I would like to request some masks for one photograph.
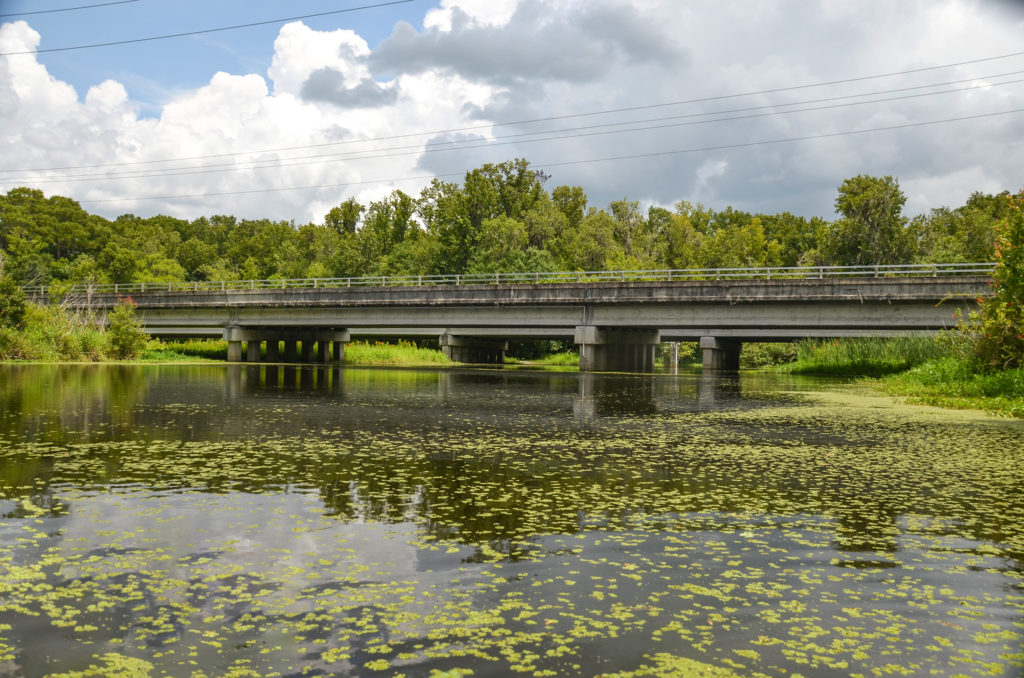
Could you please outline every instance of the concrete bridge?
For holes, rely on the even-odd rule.
[[[340,362],[352,336],[436,337],[445,353],[459,363],[501,363],[509,339],[572,339],[580,348],[580,370],[652,372],[657,345],[662,341],[699,341],[705,368],[737,368],[743,341],[782,341],[808,337],[859,337],[934,332],[954,325],[954,312],[974,309],[977,298],[989,294],[992,264],[776,269],[720,269],[712,271],[653,271],[552,274],[493,274],[486,276],[418,276],[403,278],[360,278],[305,281],[233,281],[229,283],[165,283],[79,290],[79,298],[94,308],[108,308],[128,294],[137,304],[147,332],[158,337],[219,337],[228,341],[228,360],[258,362],[265,353],[267,362]],[[575,277],[550,282],[549,276]]]

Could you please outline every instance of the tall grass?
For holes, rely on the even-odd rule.
[[[46,306],[27,304],[23,327],[19,330],[0,328],[0,360],[51,361],[97,361],[106,359],[107,339],[96,318],[89,314],[74,312],[58,305]]]
[[[808,373],[842,375],[880,376],[901,372],[931,360],[937,360],[949,355],[949,343],[940,338],[911,336],[898,336],[885,338],[846,338],[826,340],[802,340],[796,344],[796,361],[780,366],[780,370],[795,373]]]
[[[883,390],[893,395],[906,396],[911,402],[961,409],[980,409],[1017,417],[1024,417],[1024,369],[1013,369],[994,372],[981,372],[971,360],[953,356],[949,356],[923,364],[903,373],[889,376],[883,382]]]
[[[348,365],[386,365],[419,366],[449,365],[454,364],[440,350],[421,348],[409,341],[400,341],[396,343],[374,342],[351,342],[346,345],[344,363]]]
[[[222,340],[208,339],[188,339],[184,340],[160,341],[156,340],[151,341],[143,355],[143,360],[151,361],[168,360],[183,360],[196,359],[225,361],[227,357],[227,342]]]
[[[565,367],[579,365],[579,353],[572,351],[564,351],[562,352],[548,354],[543,356],[535,362],[546,365]]]

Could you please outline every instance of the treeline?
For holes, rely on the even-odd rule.
[[[127,213],[111,221],[85,211],[75,200],[21,187],[0,196],[0,273],[19,285],[49,285],[54,291],[76,284],[506,272],[532,271],[963,262],[993,260],[994,226],[1007,216],[1008,196],[974,193],[964,205],[954,208],[940,207],[910,219],[902,213],[906,199],[894,177],[856,176],[838,186],[835,220],[780,214],[752,214],[727,207],[719,210],[683,201],[670,208],[655,206],[643,211],[636,201],[618,200],[603,208],[591,205],[580,186],[544,187],[548,177],[519,159],[472,169],[461,184],[435,180],[415,197],[398,190],[365,206],[350,198],[329,211],[319,225],[215,215],[190,221],[166,216],[142,217]]]

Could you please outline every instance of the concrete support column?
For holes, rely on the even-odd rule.
[[[702,337],[699,344],[702,354],[702,368],[716,370],[738,370],[740,363],[740,355],[742,344],[741,340],[732,339],[724,339],[713,337]]]
[[[654,372],[657,347],[660,342],[660,331],[643,329],[613,329],[586,325],[576,327],[574,340],[579,347],[581,372],[620,371],[625,372]]]
[[[284,361],[291,363],[298,362],[298,352],[297,341],[293,339],[289,339],[285,341]]]
[[[462,363],[503,365],[508,345],[508,341],[496,339],[459,336],[446,332],[439,336],[439,344],[444,354],[452,361]]]
[[[280,354],[280,343],[284,342],[284,362],[299,362],[300,342],[302,362],[325,364],[329,362],[329,348],[334,344],[336,355],[339,360],[344,356],[344,344],[350,340],[350,333],[347,329],[327,328],[274,328],[270,327],[246,328],[231,326],[224,329],[223,336],[229,347],[229,361],[241,361],[241,342],[247,342],[247,360],[254,363],[260,361],[260,348],[263,341],[267,341],[267,362],[280,362],[282,358]]]
[[[247,343],[246,361],[252,363],[258,363],[261,358],[261,342],[258,340],[254,340],[250,339]]]
[[[333,362],[339,363],[343,362],[345,355],[345,346],[346,342],[342,341],[333,341],[333,354],[332,358]]]

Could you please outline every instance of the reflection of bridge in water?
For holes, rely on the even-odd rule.
[[[737,404],[742,397],[740,377],[731,371],[713,371],[672,375],[564,373],[560,381],[565,393],[571,395],[573,420],[584,423],[606,417],[651,415],[666,411],[710,411]],[[246,398],[256,395],[293,393],[302,394],[318,394],[331,399],[346,400],[346,374],[372,372],[363,368],[269,364],[265,365],[228,365],[225,387],[228,403],[240,407]],[[436,381],[436,399],[442,402],[455,398],[461,389],[486,385],[496,388],[530,384],[540,378],[551,379],[551,373],[526,370],[493,371],[483,370],[434,370],[417,372],[424,380]]]
[[[360,504],[347,490],[352,474],[345,453],[352,441],[403,440],[416,450],[411,459],[431,482],[414,481],[394,469],[394,457],[371,454],[361,460],[375,466],[366,478],[386,479],[395,486],[380,510],[402,506],[414,495],[429,504],[448,504],[467,521],[465,529],[493,529],[493,522],[475,518],[474,493],[464,494],[468,469],[497,463],[486,446],[456,459],[447,441],[476,440],[481,432],[498,437],[538,431],[559,445],[575,445],[581,450],[624,433],[629,445],[663,447],[644,472],[684,496],[702,497],[716,485],[743,485],[719,511],[762,511],[771,506],[819,506],[819,496],[808,497],[809,489],[822,492],[838,525],[835,546],[846,551],[896,550],[891,537],[897,519],[920,508],[904,502],[921,489],[902,467],[880,464],[868,475],[847,474],[829,460],[780,454],[766,487],[758,474],[734,474],[743,464],[757,464],[742,451],[716,456],[731,445],[765,445],[803,450],[805,443],[828,453],[843,452],[842,432],[795,429],[781,416],[777,428],[761,419],[689,416],[706,412],[778,406],[779,376],[725,374],[635,375],[482,370],[376,370],[330,366],[260,365],[177,367],[39,366],[9,369],[0,385],[0,405],[14,413],[27,383],[68,384],[81,377],[80,389],[41,389],[24,414],[1,419],[5,439],[49,440],[53,444],[86,442],[97,462],[85,468],[90,483],[153,482],[219,490],[239,482],[228,467],[220,467],[219,441],[254,440],[245,454],[282,455],[282,465],[263,464],[259,480],[247,474],[248,489],[284,485],[308,474],[330,511],[343,515],[375,515],[373,506]],[[38,507],[56,507],[49,484],[69,482],[65,456],[45,454],[23,467],[21,476],[6,476],[20,496],[31,496]],[[187,441],[196,466],[165,462],[163,446],[148,459],[147,445],[131,445],[148,462],[125,464],[118,454],[105,456],[103,440]],[[982,497],[964,497],[964,513],[979,516],[970,529],[986,539],[1001,527],[979,517],[995,513]],[[669,441],[643,438],[654,422],[667,416],[673,421],[655,430],[679,436],[680,446],[714,428],[707,446],[676,450]],[[288,459],[278,442],[330,440],[329,454]],[[538,466],[504,471],[513,482],[545,492],[552,491],[538,471],[550,460],[537,459]],[[574,531],[570,502],[580,494],[567,493],[564,530]],[[574,469],[559,477],[560,491],[580,479]],[[598,469],[611,483],[620,480],[615,463]],[[958,424],[936,422],[937,429],[955,429]],[[204,453],[202,441],[218,441]],[[20,510],[13,502],[0,512]],[[706,458],[718,460],[705,468]]]
[[[214,336],[227,340],[230,362],[332,363],[343,359],[345,344],[354,336],[431,338],[456,362],[502,364],[508,340],[558,339],[579,345],[581,371],[652,372],[657,345],[662,341],[700,341],[704,368],[736,368],[742,342],[779,341],[810,337],[888,336],[903,333],[930,333],[952,325],[954,311],[974,308],[976,298],[989,294],[991,263],[877,267],[615,272],[559,274],[495,274],[490,285],[458,276],[294,281],[236,281],[229,283],[181,283],[89,290],[88,303],[95,308],[110,308],[122,294],[132,294],[150,334],[163,337]],[[541,282],[554,275],[556,283]]]

